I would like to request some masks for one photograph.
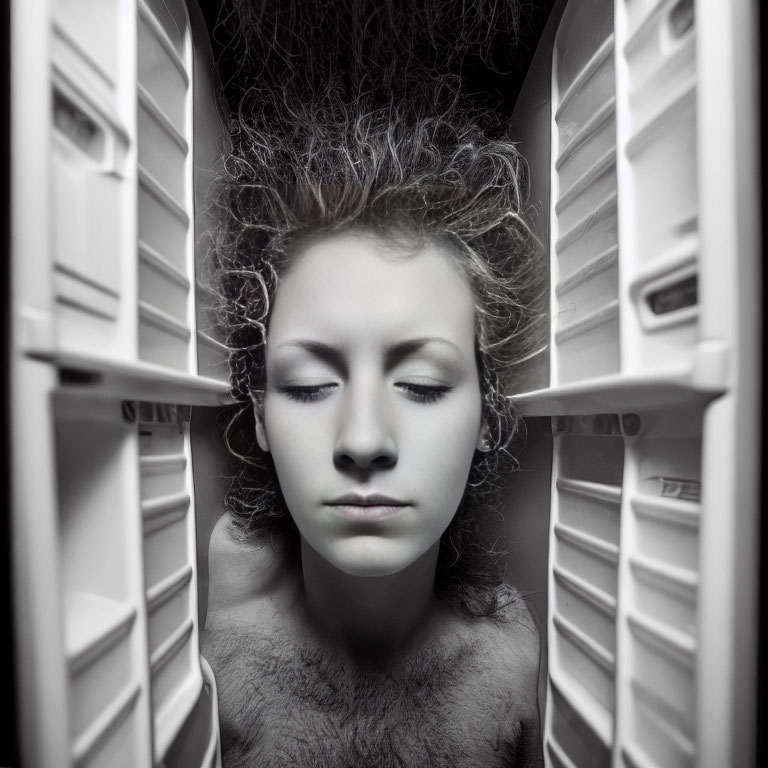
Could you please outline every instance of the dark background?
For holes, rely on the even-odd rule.
[[[460,63],[455,62],[446,70],[451,74],[458,75],[461,79],[465,93],[473,95],[479,105],[491,107],[504,119],[510,116],[545,24],[556,0],[527,0],[521,3],[519,30],[516,41],[511,45],[509,36],[500,33],[493,36],[489,55],[482,57],[470,48]],[[222,82],[229,80],[232,68],[221,58],[223,34],[216,27],[223,6],[226,11],[227,0],[198,0],[211,38],[214,59],[219,61],[219,75]],[[444,60],[448,52],[432,49],[427,52],[438,61]],[[280,6],[282,0],[261,0],[266,5]],[[317,0],[308,0],[301,8],[317,6]],[[330,11],[326,16],[331,24],[335,18],[334,12]],[[319,0],[321,5],[336,8],[333,3],[329,6],[327,0]],[[418,3],[418,0],[402,0],[404,4]],[[396,8],[401,0],[393,0],[392,5]],[[288,5],[296,0],[286,0]]]

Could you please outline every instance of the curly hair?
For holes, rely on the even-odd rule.
[[[284,502],[271,458],[256,447],[252,398],[260,398],[265,386],[265,351],[271,309],[280,281],[306,239],[353,231],[371,233],[411,248],[432,240],[446,246],[463,268],[475,299],[476,358],[492,448],[491,452],[476,452],[460,507],[441,539],[435,585],[436,594],[469,616],[498,616],[510,594],[503,584],[507,546],[503,532],[489,530],[489,522],[503,520],[499,507],[505,478],[516,466],[515,447],[522,425],[510,401],[520,366],[543,347],[545,278],[543,254],[524,217],[526,173],[523,158],[510,140],[487,140],[476,116],[455,105],[437,115],[396,106],[368,109],[334,104],[301,108],[253,88],[230,125],[232,147],[212,198],[218,221],[212,252],[212,279],[220,301],[219,315],[229,352],[231,390],[236,404],[224,436],[238,467],[227,500],[242,537],[275,537],[297,543],[299,535]],[[270,132],[258,118],[257,107],[267,98],[271,114],[284,113],[283,129]]]

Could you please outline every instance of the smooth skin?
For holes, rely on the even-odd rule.
[[[267,351],[267,388],[257,428],[258,445],[271,453],[286,502],[301,535],[304,578],[308,611],[320,627],[351,650],[396,648],[420,627],[431,598],[439,540],[459,505],[475,450],[484,443],[482,402],[474,350],[474,302],[467,281],[451,254],[432,244],[407,258],[373,236],[349,234],[311,244],[298,258],[280,284],[269,327]],[[376,493],[404,505],[355,510],[354,506],[331,503],[350,494],[367,499]]]

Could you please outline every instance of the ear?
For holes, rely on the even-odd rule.
[[[486,420],[484,418],[478,437],[476,448],[479,452],[486,453],[491,450],[490,437],[490,431]]]
[[[255,422],[255,427],[257,443],[263,452],[269,452],[269,445],[264,424],[263,393],[250,393],[252,403]]]

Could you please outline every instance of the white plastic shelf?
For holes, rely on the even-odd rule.
[[[193,588],[196,571],[196,553],[192,480],[191,476],[188,415],[185,409],[158,403],[141,402],[138,409],[141,485],[141,508],[144,538],[144,577],[146,588],[147,633],[154,736],[155,759],[160,761],[194,706],[203,685],[199,649],[196,593]]]
[[[634,603],[640,613],[653,618],[676,631],[695,636],[697,632],[697,607],[700,579],[697,572],[642,555],[634,554],[629,556],[629,565],[631,573],[631,588]]]
[[[615,657],[616,647],[615,627],[616,611],[616,598],[585,580],[559,566],[554,566],[553,571],[556,603],[554,608],[558,617],[565,620],[575,627],[581,628],[583,632],[603,650]]]
[[[622,250],[621,289],[628,298],[623,307],[622,368],[630,373],[656,371],[694,355],[699,335],[700,302],[698,279],[700,249],[699,226],[698,131],[696,39],[692,1],[670,0],[654,3],[619,3],[626,22],[620,24],[617,45],[617,65],[620,75],[617,108],[618,173],[621,188],[626,190],[619,204]]]
[[[137,608],[90,594],[71,595],[65,606],[67,635],[65,641],[70,679],[70,731],[74,742],[73,751],[78,752],[77,742],[93,740],[86,734],[103,730],[98,725],[101,713],[119,700],[126,690],[137,688],[138,684],[132,662],[131,635],[137,614]]]
[[[690,765],[695,755],[694,745],[696,647],[695,640],[686,634],[676,632],[663,624],[641,616],[629,614],[628,618],[632,642],[630,669],[632,681],[628,701],[631,705],[627,740],[636,750],[644,752],[659,765]]]
[[[120,399],[207,406],[218,406],[232,404],[230,389],[226,381],[175,371],[164,366],[140,361],[133,362],[109,361],[92,352],[88,354],[77,354],[63,353],[39,357],[57,364],[63,382],[69,389],[84,392],[97,399]]]
[[[173,2],[104,0],[96,11],[84,0],[51,3],[44,56],[48,93],[34,95],[35,124],[42,123],[43,142],[51,147],[40,183],[52,190],[47,214],[50,246],[39,250],[43,274],[26,286],[21,302],[19,344],[25,354],[66,366],[79,358],[110,382],[101,391],[133,396],[118,389],[126,383],[152,383],[157,375],[148,365],[190,377],[187,381],[160,376],[168,384],[210,393],[209,380],[227,380],[226,349],[206,328],[197,335],[195,245],[206,224],[196,222],[195,189],[207,189],[212,159],[195,168],[194,153],[214,152],[217,128],[206,125],[215,119],[212,91],[192,90],[192,40],[188,12],[183,0]],[[193,114],[206,129],[193,145]],[[175,395],[172,400],[202,405],[205,398]],[[160,400],[165,394],[139,389],[137,397]],[[204,351],[200,365],[197,358],[198,346]],[[200,371],[201,386],[193,385]]]
[[[187,308],[190,286],[189,278],[182,271],[175,267],[160,254],[150,248],[144,243],[139,243],[139,294],[149,306],[162,307],[167,314],[182,324],[186,323]]]
[[[626,450],[620,417],[611,413],[577,415],[571,411],[569,416],[555,420],[549,579],[549,670],[550,678],[546,733],[547,754],[553,765],[589,766],[610,764],[613,746],[617,683],[617,618],[619,599],[619,567],[623,532],[622,517],[624,466]]]
[[[75,1],[60,8],[52,28],[51,63],[51,217],[54,269],[52,295],[55,324],[50,342],[61,350],[99,348],[106,357],[121,357],[130,346],[130,331],[124,309],[128,289],[123,272],[125,256],[133,241],[130,217],[123,215],[133,192],[128,162],[131,145],[130,117],[124,109],[124,83],[118,76],[126,61],[127,51],[117,40],[118,9],[115,1],[102,3],[96,14],[105,27],[97,44],[87,4]]]
[[[552,150],[552,276],[552,383],[557,386],[620,372],[619,336],[618,218],[617,213],[614,39],[610,3],[597,3],[580,13],[565,11],[555,42],[554,59]]]
[[[106,708],[102,710],[86,731],[82,733],[74,743],[71,754],[73,766],[118,766],[127,768],[140,764],[144,756],[137,744],[136,732],[138,719],[137,704],[141,694],[140,684],[136,683],[125,687],[120,693]]]
[[[185,471],[188,457],[182,452],[173,454],[161,455],[144,455],[140,456],[141,481],[141,491],[142,499],[148,499],[182,493],[185,485]]]
[[[192,234],[193,211],[191,153],[191,116],[190,61],[188,33],[183,31],[174,35],[168,32],[177,24],[170,9],[163,11],[141,0],[138,4],[138,120],[139,246],[140,264],[138,294],[138,353],[141,360],[188,373],[196,371],[196,339],[194,333],[194,309],[191,285],[194,266]],[[180,30],[186,30],[188,24],[185,19]]]
[[[700,506],[694,502],[651,497],[646,495],[637,495],[632,498],[631,505],[636,518],[637,537],[635,546],[638,552],[670,565],[682,567],[695,573],[698,569],[698,538],[700,522]]]
[[[61,0],[39,3],[12,0],[9,13],[12,26],[13,218],[11,317],[12,426],[14,494],[14,629],[18,646],[19,740],[24,764],[120,768],[161,764],[203,689],[197,621],[196,544],[187,419],[191,406],[228,404],[226,349],[212,337],[201,342],[210,350],[205,366],[198,367],[195,246],[207,225],[196,220],[195,188],[207,189],[218,146],[211,73],[193,82],[193,64],[201,62],[209,42],[198,7],[194,31],[185,0]],[[206,736],[178,766],[220,764],[214,680],[207,680]],[[154,403],[150,429],[143,418],[147,403]]]
[[[70,670],[75,672],[89,666],[97,658],[130,632],[137,613],[136,608],[128,604],[118,602],[96,594],[84,593],[75,593],[70,596],[64,612],[73,619],[66,625],[65,649]]]
[[[561,414],[584,415],[608,412],[623,413],[653,410],[662,407],[674,408],[704,405],[727,390],[730,371],[729,356],[725,347],[718,343],[700,342],[686,359],[649,373],[598,375],[576,382],[532,391],[514,396],[513,401],[517,409],[525,416],[556,416]]]
[[[551,729],[548,741],[552,742],[553,750],[563,763],[579,766],[610,766],[610,755],[614,722],[613,717],[606,709],[595,702],[583,689],[566,677],[561,680],[556,672],[550,674],[550,695],[549,700]]]
[[[559,520],[560,524],[598,538],[618,547],[620,538],[620,517],[621,487],[619,486],[574,479],[560,476],[557,481]]]
[[[128,765],[128,761],[143,762],[149,745],[149,721],[143,715],[148,704],[146,626],[141,598],[142,589],[140,535],[136,510],[139,500],[135,485],[138,450],[134,425],[125,419],[119,400],[91,400],[81,395],[58,393],[52,400],[57,463],[59,541],[64,627],[64,653],[67,663],[66,695],[70,753],[73,765]]]
[[[752,415],[759,407],[759,347],[755,309],[759,304],[759,198],[754,171],[759,153],[753,96],[758,62],[754,3],[705,3],[692,0],[571,0],[564,8],[552,49],[550,187],[551,310],[550,387],[522,393],[513,400],[523,416],[551,416],[555,449],[551,490],[549,615],[548,632],[550,681],[544,740],[547,765],[574,767],[684,768],[750,764],[754,757],[754,633],[756,602],[759,428]]]
[[[185,565],[176,572],[171,574],[161,581],[154,584],[147,592],[148,628],[148,642],[150,655],[154,654],[167,639],[191,618],[190,602],[190,588],[193,572],[191,565]]]
[[[697,679],[699,675],[699,608],[701,580],[700,533],[702,510],[702,440],[708,403],[689,403],[672,411],[660,408],[642,413],[640,433],[628,440],[623,513],[624,536],[620,554],[618,697],[623,714],[618,739],[623,763],[671,768],[695,765]]]

